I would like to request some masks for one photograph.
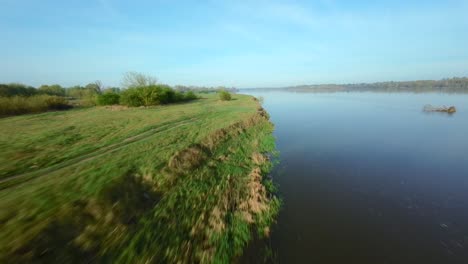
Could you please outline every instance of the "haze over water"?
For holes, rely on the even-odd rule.
[[[323,93],[251,92],[256,96],[261,96],[274,124],[280,161],[273,174],[285,203],[271,238],[272,248],[278,263],[468,263],[468,95],[453,94],[369,93]],[[421,110],[425,104],[440,105],[455,105],[459,111],[451,116],[445,113],[425,113]]]

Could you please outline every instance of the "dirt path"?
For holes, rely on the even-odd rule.
[[[136,135],[124,139],[120,142],[105,146],[101,148],[93,150],[89,152],[53,165],[30,172],[14,175],[0,180],[0,190],[6,189],[28,181],[70,166],[74,166],[97,158],[102,156],[119,150],[130,145],[141,141],[153,135],[173,129],[194,121],[198,118],[190,118],[163,125],[159,127],[153,128]]]

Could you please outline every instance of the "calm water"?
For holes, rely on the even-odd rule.
[[[276,127],[275,134],[281,162],[273,173],[284,200],[284,206],[272,235],[270,243],[277,262],[284,263],[468,263],[468,95],[386,93],[345,93],[313,94],[275,92],[271,93],[250,93],[264,98],[264,105]],[[438,113],[429,114],[422,112],[422,107],[429,103],[433,105],[455,105],[459,111],[453,115]],[[246,262],[256,262],[258,257],[254,248],[253,252],[248,253]]]

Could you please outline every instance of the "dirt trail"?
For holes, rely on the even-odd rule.
[[[6,189],[39,177],[43,176],[47,174],[70,166],[74,166],[94,159],[99,157],[116,151],[129,145],[136,143],[156,134],[176,128],[197,120],[197,118],[190,118],[163,125],[155,128],[150,129],[141,133],[124,139],[120,142],[105,146],[101,148],[93,150],[76,157],[63,161],[59,163],[30,172],[14,175],[0,180],[0,190]]]

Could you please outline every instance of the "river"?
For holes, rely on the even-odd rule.
[[[248,94],[263,97],[263,105],[270,114],[275,127],[275,135],[281,160],[273,172],[274,179],[279,185],[279,192],[285,202],[268,243],[271,247],[274,262],[287,263],[468,263],[468,95],[428,93],[424,94],[402,93],[317,93],[253,92]],[[425,104],[440,105],[456,105],[458,112],[451,115],[444,113],[426,113],[421,110]],[[260,257],[255,249],[249,249],[244,262],[257,262]]]

